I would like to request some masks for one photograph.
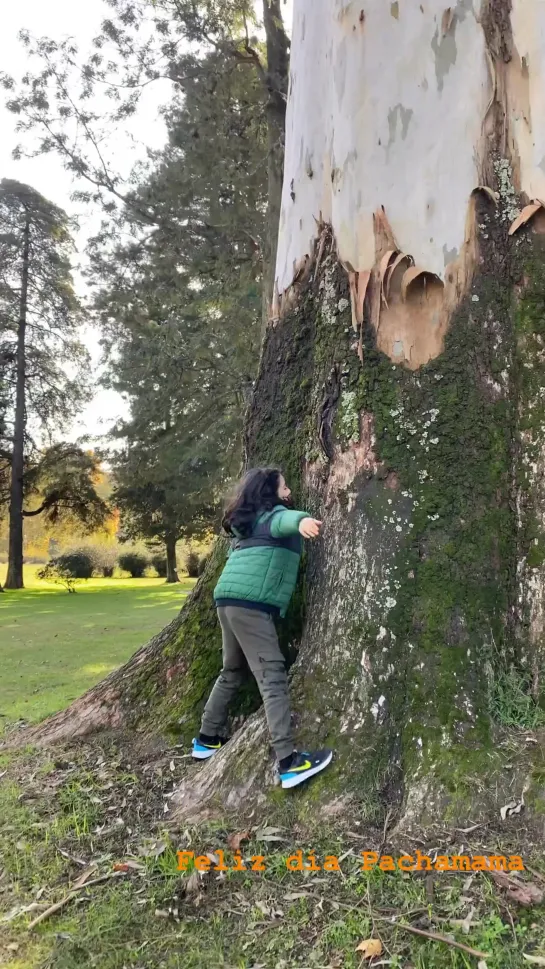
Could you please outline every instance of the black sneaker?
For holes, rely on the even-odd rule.
[[[326,768],[332,760],[333,751],[326,749],[316,752],[295,752],[293,761],[288,769],[280,772],[281,784],[282,788],[293,788]]]

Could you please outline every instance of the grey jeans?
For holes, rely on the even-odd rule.
[[[223,667],[205,706],[200,732],[208,736],[223,735],[226,725],[229,704],[233,700],[245,678],[248,665],[256,679],[263,701],[272,744],[279,760],[293,753],[294,745],[291,724],[291,711],[285,662],[279,645],[273,617],[264,612],[237,606],[226,606],[217,608],[223,639]]]

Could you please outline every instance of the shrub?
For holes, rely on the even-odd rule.
[[[70,594],[76,592],[75,585],[78,580],[85,580],[91,578],[93,570],[93,564],[89,557],[82,551],[75,551],[66,553],[51,560],[37,573],[38,578],[64,585]]]
[[[83,546],[69,550],[68,554],[76,554],[86,556],[92,563],[93,574],[107,578],[111,578],[114,571],[117,558],[116,548],[90,545],[91,546]]]
[[[112,578],[117,561],[117,551],[115,547],[99,547],[96,549],[95,566],[96,571],[104,578]]]
[[[50,561],[58,563],[63,567],[67,568],[76,579],[91,579],[93,572],[94,564],[91,550],[84,548],[71,549]]]
[[[162,578],[166,578],[167,574],[167,561],[165,556],[160,553],[156,553],[151,556],[151,564],[157,573],[158,576]]]
[[[126,552],[119,556],[119,566],[125,571],[129,572],[132,578],[142,578],[149,563],[147,557],[137,552]]]
[[[190,551],[186,558],[186,565],[185,565],[187,573],[190,578],[199,578],[199,572],[200,562],[198,554],[194,551]]]

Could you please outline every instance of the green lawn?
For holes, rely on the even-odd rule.
[[[70,595],[63,589],[35,579],[36,568],[29,566],[25,571],[25,590],[0,593],[0,723],[21,718],[30,721],[38,720],[62,708],[129,658],[131,654],[172,619],[195,583],[192,579],[173,586],[167,586],[163,579],[94,579],[78,584],[77,594]],[[5,579],[6,566],[0,566],[0,582]]]

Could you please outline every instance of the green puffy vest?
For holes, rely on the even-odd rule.
[[[231,547],[227,562],[213,593],[215,602],[220,605],[219,600],[230,600],[234,605],[249,602],[264,604],[276,608],[281,617],[285,616],[297,581],[302,545],[302,539],[299,533],[299,523],[309,515],[305,512],[288,510],[280,505],[258,517],[250,537],[235,539]]]

